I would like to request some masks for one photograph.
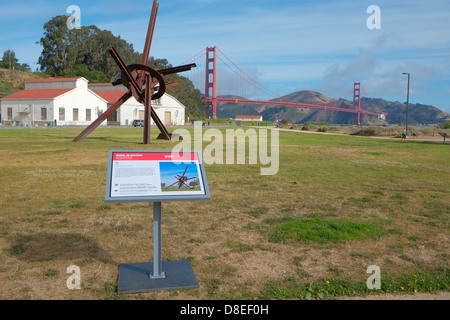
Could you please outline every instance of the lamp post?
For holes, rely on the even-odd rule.
[[[408,121],[409,105],[409,96],[410,80],[410,73],[403,73],[403,75],[407,75],[408,77],[407,94],[407,100],[406,117],[406,122],[405,120],[406,125],[405,128],[407,133],[408,131]]]

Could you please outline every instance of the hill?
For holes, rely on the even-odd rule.
[[[354,121],[354,114],[344,112],[330,111],[306,108],[296,108],[281,106],[255,105],[235,104],[219,104],[217,113],[219,118],[233,118],[239,114],[255,114],[262,115],[265,120],[272,121],[279,119],[288,119],[294,123],[304,123],[310,121],[327,122],[333,124],[352,124]],[[406,104],[398,102],[393,102],[378,98],[363,98],[361,100],[361,106],[362,110],[380,113],[384,113],[388,115],[388,122],[392,124],[403,124],[406,116]],[[352,101],[342,99],[336,100],[325,96],[317,92],[306,90],[293,93],[274,100],[275,101],[286,101],[330,106],[351,109],[353,105]],[[450,115],[435,107],[430,105],[418,104],[409,104],[409,124],[414,125],[441,123],[445,120],[450,119]],[[376,118],[362,115],[361,120],[362,124],[370,124],[379,123]]]
[[[5,69],[0,68],[0,99],[6,96],[21,90],[24,88],[24,83],[31,79],[43,78],[48,77],[40,73],[34,73],[25,71],[21,71]]]

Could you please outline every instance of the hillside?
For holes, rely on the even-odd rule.
[[[48,77],[44,75],[39,73],[34,73],[22,71],[3,69],[0,68],[0,99],[6,96],[21,90],[24,88],[24,84],[27,80]]]
[[[256,114],[263,115],[264,120],[273,121],[279,119],[288,119],[294,123],[304,123],[310,121],[314,121],[327,122],[333,124],[352,124],[354,121],[354,114],[342,112],[303,108],[296,108],[279,106],[232,104],[219,104],[217,113],[219,118],[233,118],[239,114]],[[406,104],[398,102],[392,102],[377,98],[361,98],[361,106],[362,110],[380,113],[384,113],[388,115],[388,122],[392,124],[403,124],[406,116]],[[343,99],[336,100],[325,96],[317,92],[308,91],[298,91],[275,100],[273,101],[286,101],[322,105],[345,108],[352,108],[353,102]],[[440,123],[447,119],[450,119],[450,114],[446,113],[441,110],[430,105],[416,104],[409,104],[409,124],[414,125]],[[379,123],[377,119],[373,117],[362,115],[361,120],[362,124],[370,124]]]

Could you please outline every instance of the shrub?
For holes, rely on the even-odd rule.
[[[371,127],[367,127],[369,128],[362,128],[353,133],[352,134],[352,135],[365,136],[375,136],[376,134],[375,128]]]
[[[450,129],[450,121],[445,120],[444,123],[438,125],[439,128],[442,129]]]

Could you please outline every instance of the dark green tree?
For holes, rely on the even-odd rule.
[[[110,81],[108,77],[102,72],[101,71],[93,70],[93,71],[88,69],[85,64],[78,64],[72,69],[65,70],[62,72],[62,76],[65,77],[83,77],[87,79],[90,83],[106,83]]]
[[[450,121],[446,120],[444,122],[438,125],[438,128],[443,129],[450,129]]]
[[[3,54],[2,60],[0,62],[0,68],[11,69],[21,71],[30,71],[30,68],[28,64],[19,64],[19,60],[16,57],[16,53],[12,50],[5,50]]]
[[[141,58],[140,54],[134,50],[133,46],[122,39],[113,35],[110,31],[97,29],[93,32],[90,35],[82,44],[82,56],[79,62],[86,64],[90,70],[98,70],[103,72],[110,80],[119,73],[119,69],[107,50],[111,47],[116,49],[126,65],[140,62]]]
[[[70,61],[74,60],[73,53],[69,53],[69,48],[73,45],[69,36],[69,30],[66,24],[68,16],[57,16],[44,24],[44,36],[38,43],[42,44],[43,50],[37,62],[41,65],[41,70],[53,76],[60,75],[64,70],[69,69],[75,66],[75,60],[71,65]]]
[[[41,71],[45,72],[53,76],[62,76],[64,71],[73,69],[80,64],[84,64],[90,71],[101,71],[110,79],[120,71],[109,54],[108,50],[111,46],[115,47],[126,64],[137,63],[140,59],[139,53],[135,52],[132,45],[119,37],[115,37],[110,31],[102,30],[95,26],[84,26],[79,29],[69,29],[67,26],[67,16],[56,16],[44,24],[44,35],[38,43],[42,45],[43,49],[38,60]]]
[[[15,52],[11,50],[8,50],[4,51],[2,59],[0,63],[0,67],[5,68],[12,69],[13,66],[17,64],[18,64],[18,60],[15,55]]]
[[[179,75],[175,74],[166,77],[166,82],[174,82],[178,83],[178,85],[168,88],[167,92],[183,103],[186,108],[186,116],[188,116],[192,119],[199,118],[201,119],[206,117],[205,109],[207,104],[204,102],[200,91],[194,87],[193,83],[188,79]]]

